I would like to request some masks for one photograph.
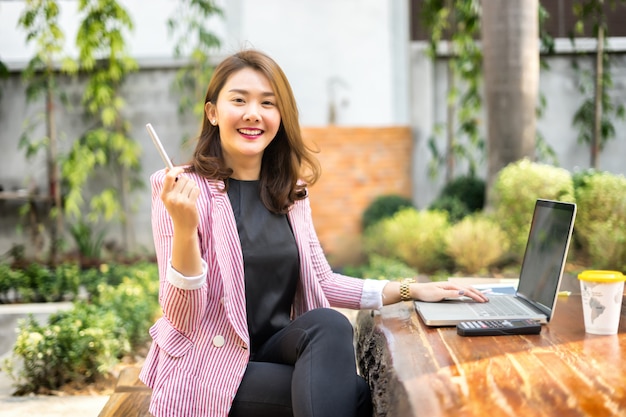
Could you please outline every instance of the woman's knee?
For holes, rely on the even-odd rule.
[[[337,335],[338,334],[345,334],[352,337],[353,333],[353,326],[346,316],[340,312],[331,308],[319,308],[305,313],[307,320],[310,320],[313,324],[313,326],[318,325],[324,332]]]

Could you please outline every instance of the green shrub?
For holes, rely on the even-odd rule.
[[[578,210],[575,228],[576,241],[589,256],[592,266],[596,268],[626,270],[626,178],[621,175],[614,175],[606,172],[586,171],[574,175],[575,193]]]
[[[455,264],[464,272],[468,274],[474,274],[480,272],[484,272],[505,254],[509,246],[508,238],[499,225],[487,218],[479,215],[473,215],[465,218],[458,223],[451,226],[446,237],[446,252],[452,259]]]
[[[41,264],[35,263],[28,264],[22,269],[13,269],[8,263],[2,263],[0,267],[0,303],[18,302],[22,303],[39,302],[54,302],[77,299],[81,284],[82,274],[79,265],[67,263],[61,264],[53,269]]]
[[[118,286],[113,286],[102,284],[97,296],[92,300],[95,304],[114,311],[124,324],[123,326],[128,335],[129,340],[132,346],[138,346],[148,340],[147,324],[155,320],[155,312],[159,310],[158,297],[158,290],[159,282],[157,278],[146,270],[147,265],[138,267],[129,272]]]
[[[429,206],[429,210],[435,210],[444,211],[448,213],[449,219],[451,223],[455,223],[459,221],[470,214],[471,212],[468,207],[460,198],[452,196],[440,196]]]
[[[47,301],[57,301],[65,299],[73,300],[77,298],[81,284],[82,271],[79,265],[67,263],[55,267],[54,276],[57,283],[55,287],[56,291],[53,297],[53,300],[49,299]]]
[[[0,303],[8,303],[13,301],[14,295],[10,293],[13,291],[17,291],[19,284],[22,279],[22,271],[12,269],[10,265],[5,263],[0,263]]]
[[[359,267],[348,267],[344,268],[343,273],[355,277],[377,279],[382,280],[386,279],[391,280],[395,280],[403,278],[416,276],[418,273],[415,269],[396,259],[382,257],[381,255],[372,254],[369,258],[367,264]]]
[[[78,380],[82,377],[89,381],[94,379],[97,375],[105,373],[118,363],[119,358],[129,353],[131,349],[126,328],[126,323],[118,316],[116,311],[112,309],[82,302],[77,302],[72,310],[62,312],[49,317],[49,328],[59,327],[60,331],[57,339],[61,352],[66,352],[59,357],[67,366],[68,380]]]
[[[626,271],[626,230],[622,220],[620,227],[611,221],[594,223],[590,228],[590,235],[588,239],[588,251],[591,264],[595,269],[604,269],[611,270]]]
[[[364,248],[368,255],[376,254],[386,258],[399,259],[416,270],[426,273],[445,268],[448,260],[444,251],[445,244],[444,237],[449,226],[447,213],[439,211],[418,211],[413,208],[404,208],[391,217],[382,220],[367,229],[364,234]]]
[[[414,207],[412,201],[405,197],[397,195],[386,195],[378,197],[368,206],[363,215],[362,220],[362,226],[363,230],[383,219],[388,218],[392,216],[403,208]]]
[[[511,244],[511,253],[520,260],[523,254],[536,199],[544,199],[575,202],[572,175],[564,169],[523,159],[515,163],[510,164],[501,170],[493,185],[491,201],[494,211],[494,219],[509,237]]]
[[[104,243],[105,231],[96,232],[93,226],[82,220],[81,220],[73,224],[70,224],[68,228],[70,234],[74,240],[77,249],[81,257],[81,260],[85,260],[89,261],[101,259],[102,248]]]
[[[33,302],[41,302],[46,301],[46,297],[53,298],[58,291],[53,271],[43,265],[36,263],[31,263],[24,269],[22,279],[19,283],[18,290],[21,297],[21,301],[26,303]]]
[[[2,367],[14,380],[20,394],[35,392],[42,393],[60,388],[64,384],[70,382],[88,383],[105,374],[109,373],[122,357],[146,342],[149,328],[158,312],[158,273],[156,264],[141,263],[134,266],[101,265],[99,269],[84,272],[95,282],[97,275],[101,277],[97,290],[90,302],[76,301],[72,309],[51,315],[46,325],[40,324],[31,316],[19,324],[18,338],[13,350],[13,355],[5,360]],[[107,281],[120,283],[111,286]],[[70,275],[69,268],[64,274]],[[75,278],[67,279],[73,283]]]
[[[454,179],[445,185],[438,197],[429,208],[432,210],[443,210],[448,211],[451,222],[456,222],[469,214],[477,212],[483,209],[485,201],[485,194],[486,186],[485,181],[474,176],[462,176]]]
[[[31,316],[20,323],[18,338],[12,352],[22,360],[21,368],[18,372],[7,359],[4,368],[14,379],[18,388],[17,394],[34,393],[44,393],[54,390],[71,381],[82,383],[93,382],[97,376],[103,374],[114,366],[122,355],[131,350],[121,321],[112,310],[102,310],[93,305],[77,303],[72,310],[51,315],[47,325],[42,326]]]

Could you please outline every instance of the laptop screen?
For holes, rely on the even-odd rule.
[[[538,303],[537,307],[548,313],[553,309],[560,280],[565,264],[575,216],[576,204],[551,201],[538,200],[536,204],[520,274],[519,286],[517,294],[534,303]]]

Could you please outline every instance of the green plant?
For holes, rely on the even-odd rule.
[[[210,30],[210,25],[206,23],[213,17],[221,17],[224,13],[215,0],[184,0],[176,2],[177,6],[172,16],[168,19],[167,23],[170,33],[175,39],[174,55],[179,58],[183,57],[187,59],[187,63],[178,70],[172,86],[179,95],[179,104],[178,108],[179,114],[185,114],[188,110],[192,110],[193,114],[200,116],[204,114],[204,94],[213,72],[214,66],[210,59],[211,53],[218,51],[221,43],[218,37]],[[183,137],[183,142],[187,141],[188,137]]]
[[[626,227],[624,219],[617,220],[613,219],[606,221],[593,224],[590,228],[591,235],[588,238],[588,249],[591,266],[597,269],[615,270],[622,271],[626,270]]]
[[[74,263],[65,263],[55,267],[54,272],[54,278],[57,282],[56,286],[57,290],[55,297],[52,301],[70,300],[74,300],[78,297],[82,283],[82,277],[81,279],[82,272],[80,266]]]
[[[49,195],[53,204],[51,212],[51,216],[55,221],[50,229],[50,239],[49,260],[52,264],[56,263],[57,251],[64,227],[58,161],[58,137],[56,117],[56,109],[59,101],[63,103],[67,100],[58,87],[57,64],[62,61],[64,70],[69,60],[62,60],[61,55],[65,38],[59,22],[60,13],[59,2],[55,0],[27,0],[22,13],[18,21],[18,27],[26,31],[26,43],[34,43],[34,53],[22,75],[26,85],[27,102],[31,103],[40,100],[43,96],[44,104],[45,136],[36,139],[30,136],[37,123],[29,120],[25,123],[26,128],[21,137],[19,143],[20,148],[25,149],[27,158],[32,158],[41,151],[46,152],[46,160],[48,180],[50,186]],[[25,204],[25,211],[30,210],[30,206]]]
[[[441,167],[445,166],[446,182],[451,181],[454,176],[458,162],[467,162],[469,175],[475,175],[478,163],[485,157],[485,140],[480,134],[480,114],[483,102],[481,97],[482,69],[482,52],[477,41],[481,33],[481,6],[478,0],[424,0],[422,7],[421,21],[430,35],[428,53],[433,62],[442,57],[447,59],[447,97],[446,121],[435,124],[432,135],[428,140],[428,146],[432,156],[429,166],[429,175],[436,178]],[[540,3],[538,9],[539,34],[542,54],[550,54],[554,52],[554,40],[545,29],[545,22],[550,15]],[[537,157],[556,165],[557,160],[555,151],[547,142],[541,133],[537,131],[536,150]],[[546,106],[546,98],[541,94],[537,109],[537,115],[541,116]],[[544,70],[549,69],[546,60],[541,58],[540,63]],[[445,143],[441,140],[440,136],[445,136]],[[443,45],[443,40],[448,40],[447,45]]]
[[[22,303],[35,302],[54,302],[66,300],[74,300],[78,296],[81,284],[81,270],[77,264],[65,263],[52,267],[32,262],[17,268],[5,263],[0,263],[0,303],[7,303],[18,302]]]
[[[93,298],[94,303],[112,310],[122,321],[131,346],[139,346],[148,340],[149,335],[146,329],[146,323],[151,323],[154,319],[159,307],[157,294],[159,282],[149,270],[153,269],[146,264],[146,269],[136,265],[127,275],[122,277],[122,282],[116,286],[102,284],[98,296]]]
[[[366,209],[362,217],[362,229],[365,230],[372,225],[383,219],[393,216],[397,212],[402,209],[410,207],[414,207],[412,201],[406,197],[398,195],[384,195],[376,198]]]
[[[575,202],[572,176],[566,169],[533,162],[524,159],[510,164],[500,171],[493,185],[492,206],[495,220],[509,237],[511,244],[511,251],[514,256],[521,259],[525,247],[534,205],[537,198]]]
[[[440,193],[437,199],[432,202],[429,208],[432,210],[443,210],[448,212],[450,221],[454,223],[460,220],[467,215],[482,210],[485,202],[485,190],[486,184],[483,180],[473,176],[462,176],[454,179],[446,184]]]
[[[94,224],[100,220],[121,222],[123,233],[123,246],[128,251],[130,244],[129,232],[131,208],[129,200],[131,191],[141,186],[140,171],[140,146],[129,136],[130,124],[124,113],[126,103],[120,92],[120,87],[128,75],[138,69],[137,63],[128,53],[124,38],[126,32],[132,30],[133,24],[127,11],[116,0],[80,0],[77,10],[81,19],[76,40],[78,51],[78,60],[68,69],[73,75],[81,71],[87,74],[87,80],[82,99],[87,116],[92,119],[94,127],[74,141],[67,157],[62,163],[62,173],[67,185],[67,192],[65,200],[65,212],[69,217]],[[100,188],[87,181],[102,173],[110,181],[99,184]],[[84,198],[87,187],[91,193],[86,211]]]
[[[622,270],[626,264],[626,178],[621,175],[616,175],[606,172],[588,170],[574,174],[574,187],[578,209],[575,230],[575,236],[582,249],[589,254],[591,263],[597,268]]]
[[[609,92],[613,86],[612,76],[610,72],[610,56],[606,54],[601,57],[603,61],[604,70],[600,77],[599,85],[602,90],[598,98],[595,97],[596,85],[595,76],[592,71],[581,68],[577,61],[573,61],[573,65],[579,76],[577,87],[583,101],[574,114],[572,121],[573,126],[577,128],[578,132],[577,139],[579,144],[589,145],[591,149],[591,159],[590,166],[598,169],[598,153],[603,150],[607,142],[616,137],[614,120],[625,120],[626,112],[623,104],[616,104],[615,99],[610,96]],[[602,109],[598,115],[596,111],[597,106]],[[598,127],[594,126],[597,122]]]
[[[509,244],[507,236],[495,222],[485,217],[478,215],[466,217],[458,223],[451,226],[446,237],[446,252],[452,259],[455,264],[468,274],[474,274],[480,272],[484,272],[505,254],[508,248]]]
[[[363,278],[369,278],[382,280],[384,279],[395,280],[403,278],[416,276],[419,273],[415,269],[396,259],[382,257],[376,254],[372,254],[369,258],[367,264],[357,267],[345,267],[343,273],[351,276]]]
[[[455,223],[459,221],[471,213],[467,206],[459,197],[453,196],[441,196],[434,200],[429,207],[429,210],[438,210],[447,212],[451,223]]]
[[[141,263],[133,266],[102,266],[98,269],[93,269],[101,278],[98,284],[98,292],[91,302],[75,302],[72,309],[51,315],[46,324],[40,323],[31,316],[19,324],[18,337],[11,356],[5,359],[1,368],[13,378],[17,389],[17,394],[44,393],[59,389],[62,385],[70,382],[89,383],[111,372],[120,359],[146,342],[149,328],[158,312],[158,270],[155,264]],[[105,281],[120,282],[118,286],[111,286]]]
[[[58,282],[55,278],[54,271],[43,265],[36,263],[31,263],[24,271],[24,277],[25,279],[20,287],[20,293],[30,295],[30,297],[22,299],[25,302],[57,301],[60,299]]]
[[[423,5],[421,18],[430,34],[430,39],[428,53],[433,61],[439,56],[438,49],[441,41],[448,38],[450,47],[447,63],[447,112],[445,125],[440,123],[433,128],[434,134],[429,138],[428,145],[432,155],[429,165],[429,174],[435,178],[441,166],[446,165],[446,181],[450,181],[455,175],[454,169],[459,159],[467,163],[470,176],[474,175],[479,161],[484,157],[484,141],[479,132],[480,118],[479,114],[482,105],[481,90],[481,78],[482,53],[476,40],[480,34],[480,3],[476,0],[425,0]],[[445,131],[445,146],[438,145],[438,138]]]
[[[71,310],[51,315],[47,326],[40,325],[31,315],[29,319],[20,323],[18,338],[13,350],[14,354],[22,359],[22,368],[17,372],[9,360],[5,361],[3,368],[13,377],[18,387],[17,395],[31,392],[45,393],[58,388],[71,381],[82,382],[93,382],[96,377],[111,369],[122,354],[129,352],[130,348],[124,332],[123,324],[113,311],[98,310],[95,306],[79,303]]]
[[[8,303],[12,301],[10,293],[16,290],[19,284],[22,279],[21,275],[21,271],[17,271],[11,268],[10,264],[4,263],[0,263],[0,303]]]
[[[598,169],[598,156],[604,147],[607,141],[615,137],[616,133],[612,118],[624,120],[626,116],[626,110],[623,104],[616,104],[615,99],[610,96],[609,92],[613,86],[610,64],[610,56],[606,48],[608,30],[604,0],[586,0],[574,3],[573,12],[577,19],[575,29],[578,34],[583,34],[585,21],[592,21],[592,34],[596,39],[596,62],[593,70],[582,70],[576,60],[573,61],[573,66],[580,74],[578,89],[584,99],[573,118],[573,125],[579,129],[578,142],[590,145],[590,167]],[[613,6],[618,2],[615,0],[608,0]],[[572,35],[571,42],[575,46],[574,38]]]
[[[447,213],[439,211],[418,211],[413,208],[406,208],[397,212],[391,217],[382,220],[367,229],[364,234],[364,247],[368,255],[376,254],[388,258],[398,259],[421,272],[427,273],[445,268],[448,260],[444,251],[445,245],[444,238],[449,225]]]
[[[105,234],[103,230],[96,232],[94,230],[94,226],[91,225],[82,220],[80,220],[70,226],[69,231],[73,238],[82,260],[83,259],[97,260],[101,258],[103,242]]]

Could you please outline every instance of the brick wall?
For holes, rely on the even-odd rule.
[[[411,173],[412,135],[409,127],[332,127],[306,127],[302,129],[304,139],[319,149],[317,156],[322,167],[322,177],[310,190],[313,217],[319,238],[331,265],[337,267],[356,262],[361,255],[360,246],[361,222],[362,214],[372,201],[380,195],[397,194],[411,198]]]

